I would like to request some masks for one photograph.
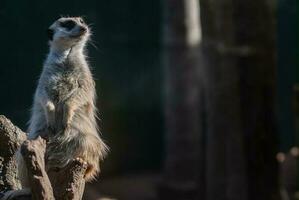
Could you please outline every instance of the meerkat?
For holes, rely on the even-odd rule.
[[[47,145],[45,158],[46,166],[46,170],[61,168],[65,167],[73,159],[79,158],[88,163],[88,168],[85,177],[86,181],[93,180],[99,171],[99,163],[103,158],[107,151],[107,147],[99,136],[96,118],[97,112],[95,102],[96,97],[95,84],[88,64],[86,60],[85,48],[88,40],[91,34],[88,25],[79,17],[62,17],[57,20],[49,27],[48,32],[50,51],[44,63],[42,72],[40,76],[34,97],[31,118],[29,122],[28,139],[34,139],[40,136],[47,139]],[[26,172],[24,172],[24,164],[21,163],[19,173],[22,185],[26,185]]]

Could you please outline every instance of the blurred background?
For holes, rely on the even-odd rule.
[[[0,0],[0,51],[1,55],[0,74],[0,113],[11,119],[13,123],[26,130],[33,95],[43,62],[48,52],[46,29],[60,16],[83,16],[93,29],[92,44],[88,45],[89,60],[96,81],[98,98],[97,104],[100,112],[100,124],[102,136],[111,149],[108,156],[102,165],[102,171],[97,181],[88,184],[85,191],[84,200],[96,200],[105,198],[123,200],[191,200],[195,199],[212,200],[281,200],[299,199],[299,167],[298,163],[299,151],[299,99],[298,2],[294,0],[212,0],[118,0],[110,1],[96,0],[74,1],[42,0],[23,1],[11,0]]]

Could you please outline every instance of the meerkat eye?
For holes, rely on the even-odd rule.
[[[60,26],[67,29],[67,30],[71,30],[72,29],[76,26],[76,22],[75,22],[72,20],[66,20],[68,21],[60,22]]]
[[[53,40],[54,32],[52,29],[47,29],[47,33],[48,37],[49,40]]]

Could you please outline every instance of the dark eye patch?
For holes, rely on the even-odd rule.
[[[47,33],[48,37],[49,40],[53,40],[54,32],[52,29],[47,29]]]
[[[67,21],[60,22],[60,26],[67,29],[67,30],[71,30],[72,29],[76,26],[76,22],[75,22],[72,20],[65,20]]]

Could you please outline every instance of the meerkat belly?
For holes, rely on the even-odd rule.
[[[72,75],[71,75],[67,73],[63,73],[63,74],[54,75],[49,81],[48,87],[45,88],[54,101],[55,102],[61,102],[68,98],[69,96],[73,94],[73,93],[78,87],[78,79]]]

